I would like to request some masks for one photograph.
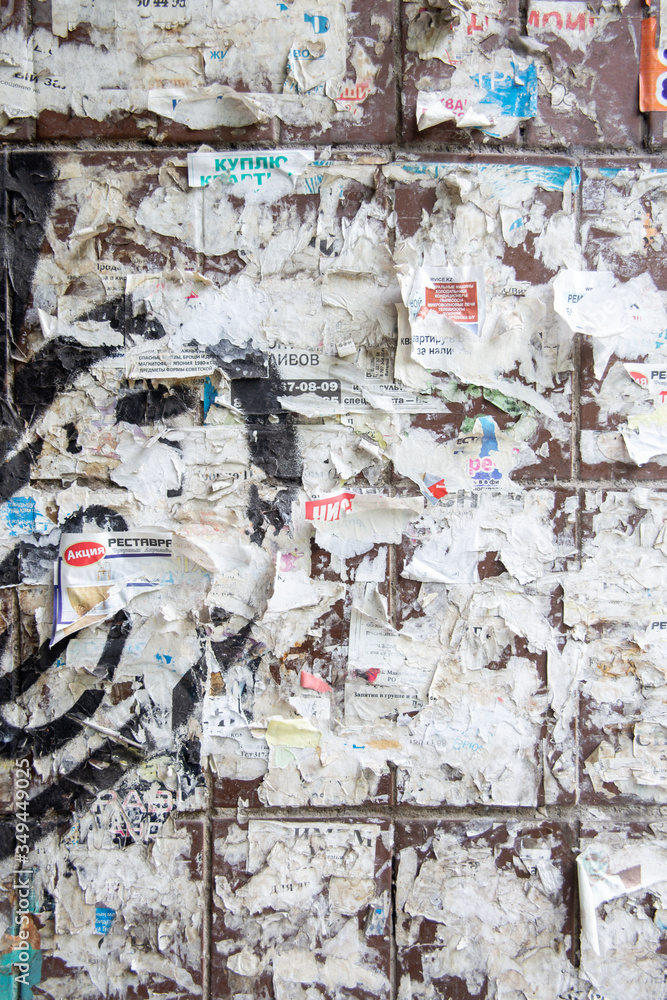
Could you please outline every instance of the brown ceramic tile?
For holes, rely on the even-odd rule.
[[[490,1000],[505,985],[529,995],[563,997],[576,985],[574,929],[574,830],[561,823],[498,821],[478,819],[462,823],[440,821],[411,822],[397,826],[396,929],[399,970],[398,997],[420,998],[439,994],[455,1000]],[[540,954],[538,962],[528,956]]]
[[[254,143],[282,139],[299,142],[338,141],[389,142],[395,138],[396,106],[393,39],[392,10],[384,0],[356,1],[347,19],[347,67],[340,98],[348,103],[334,112],[331,127],[322,126],[317,115],[295,106],[291,123],[283,124],[276,118],[269,118],[266,122],[243,126],[194,129],[149,112],[132,113],[118,108],[100,121],[50,110],[41,112],[38,123],[38,138],[43,139],[73,139],[92,138],[143,139],[158,142]],[[238,93],[251,92],[258,87],[247,84],[256,70],[247,53],[239,55],[248,62],[239,76],[239,65],[227,73],[222,49],[213,56],[222,61],[210,63],[219,69],[207,81],[208,85],[229,84]],[[92,47],[94,53],[100,52],[99,32],[83,21],[62,39],[53,38],[53,44],[76,51],[74,46]],[[33,0],[35,23],[50,31],[52,20],[50,2]],[[166,62],[161,86],[183,86],[178,70]],[[315,46],[319,35],[332,29],[327,18],[316,15],[318,21],[312,20]],[[281,93],[274,84],[266,80],[259,86],[267,93]],[[112,54],[120,42],[109,32],[108,50]],[[312,125],[300,124],[309,118],[313,121]],[[130,89],[121,82],[119,91]],[[330,112],[330,102],[326,102],[325,112]]]
[[[580,936],[581,964],[581,988],[615,1000],[631,993],[658,1000],[663,996],[667,964],[663,900],[667,882],[664,863],[667,829],[664,822],[644,823],[631,818],[625,821],[583,821],[580,838],[579,879],[584,871],[597,906],[587,921],[582,919]]]
[[[179,1000],[192,1000],[201,995],[202,863],[203,837],[202,824],[191,822],[179,826],[159,845],[149,845],[141,858],[120,848],[101,851],[78,844],[66,824],[41,830],[42,837],[50,835],[52,845],[47,849],[45,839],[37,840],[28,859],[33,872],[30,922],[33,933],[31,943],[39,955],[30,979],[37,995],[53,1000],[66,994],[88,1000],[112,997],[122,979],[124,995],[135,1000],[166,994]],[[182,920],[173,919],[176,911],[169,897],[179,891],[177,910]],[[138,882],[130,882],[134,865],[143,890],[137,895]],[[55,888],[57,903],[49,891]]]
[[[449,242],[447,258],[449,264],[463,262],[495,264],[494,272],[487,270],[487,301],[509,293],[520,301],[532,284],[546,285],[562,264],[545,252],[539,238],[530,232],[514,247],[504,237],[499,207],[503,190],[526,179],[526,199],[541,216],[543,233],[550,220],[559,225],[563,210],[572,212],[572,196],[556,189],[574,168],[571,160],[555,159],[548,162],[535,158],[490,158],[469,163],[462,159],[423,158],[402,163],[415,179],[409,185],[402,177],[396,185],[395,200],[398,239],[406,239],[435,258],[439,242]],[[541,395],[554,409],[549,415],[509,398],[495,397],[492,391],[474,386],[459,386],[457,401],[447,401],[447,415],[427,414],[413,417],[414,425],[432,429],[445,438],[453,438],[466,420],[485,414],[492,417],[500,428],[510,432],[522,413],[530,416],[521,425],[531,429],[513,475],[514,479],[570,478],[570,422],[569,335],[563,336],[559,320],[553,313],[549,299],[545,297],[545,314],[530,339],[535,368],[545,363],[554,367],[550,388],[542,386]],[[504,370],[496,372],[507,386],[507,396],[512,397],[512,385],[527,387],[531,385],[518,362],[508,359]],[[481,199],[486,210],[487,241],[472,231],[475,207]],[[505,283],[492,289],[489,284],[491,274],[498,274],[502,268],[510,269]],[[469,185],[479,185],[479,196],[470,197]],[[572,172],[570,182],[576,190],[577,174]],[[466,198],[458,191],[465,184]]]
[[[566,583],[565,619],[583,641],[579,672],[581,689],[580,730],[581,758],[581,800],[596,804],[665,802],[665,791],[658,776],[663,765],[661,747],[665,737],[661,721],[666,690],[660,665],[662,661],[661,628],[663,623],[664,589],[656,563],[655,541],[661,529],[667,504],[667,493],[650,490],[627,492],[605,490],[587,491],[582,519],[582,580],[575,575]],[[609,565],[618,566],[617,575],[610,574]],[[645,586],[636,584],[637,579],[645,580]]]
[[[591,270],[609,270],[622,282],[647,274],[659,290],[664,290],[667,276],[664,259],[661,208],[667,197],[667,174],[660,160],[641,165],[635,160],[602,159],[586,161],[583,169],[582,192],[582,234],[586,265]],[[627,362],[647,363],[657,369],[664,368],[665,332],[625,341],[610,351],[605,342],[583,337],[581,357],[581,441],[582,475],[590,479],[612,477],[621,483],[663,477],[667,457],[658,456],[640,466],[632,462],[621,433],[631,415],[651,412],[653,404],[644,390],[637,385],[624,367]]]
[[[391,778],[387,765],[376,773],[359,764],[354,754],[346,754],[344,766],[342,754],[331,756],[330,752],[294,750],[286,761],[270,754],[264,740],[255,740],[251,746],[237,747],[236,754],[230,753],[223,758],[213,757],[213,805],[220,807],[235,807],[244,803],[251,809],[261,805],[286,807],[387,804],[391,802]],[[330,721],[324,723],[331,732],[329,739],[342,750],[358,740],[342,726],[346,677],[351,593],[348,585],[347,592],[330,610],[315,621],[307,637],[278,658],[265,646],[250,636],[243,638],[232,632],[225,639],[223,625],[217,629],[212,649],[219,666],[208,679],[211,685],[229,685],[240,664],[247,662],[258,677],[258,668],[267,678],[253,690],[246,691],[251,711],[252,701],[268,694],[286,704],[292,696],[305,699],[301,712],[305,712],[310,700],[314,711],[325,709]],[[314,546],[312,553],[312,579],[335,581],[356,576],[362,556],[349,560],[342,572],[333,570],[329,553]],[[329,694],[317,694],[299,685],[301,670],[324,680],[332,688]]]
[[[347,21],[347,68],[342,93],[350,109],[340,110],[329,127],[282,123],[280,130],[281,141],[304,143],[319,142],[391,143],[397,139],[396,114],[396,79],[394,69],[394,48],[396,41],[392,6],[384,0],[352,0]]]
[[[560,589],[553,583],[544,585],[549,575],[569,566],[575,547],[576,496],[568,492],[552,494],[547,490],[511,495],[453,494],[441,501],[440,539],[432,526],[433,509],[409,528],[397,553],[397,593],[398,625],[402,632],[429,649],[439,664],[429,692],[429,706],[402,721],[411,735],[408,744],[420,753],[418,768],[413,762],[398,769],[399,801],[425,806],[482,803],[502,805],[573,801],[575,789],[574,731],[576,702],[561,705],[552,671],[559,671],[558,650],[538,640],[539,621],[563,634]],[[513,573],[511,546],[505,551],[503,538],[512,538],[512,521],[536,541],[535,531],[544,535],[537,547],[541,552],[553,546],[553,557],[534,569],[535,580],[518,585]],[[487,544],[471,554],[464,550],[482,527]],[[528,624],[527,611],[510,610],[516,601],[530,601],[532,625]],[[449,583],[434,583],[435,560],[443,578],[449,576]],[[458,559],[446,558],[447,538]]]
[[[241,825],[216,819],[213,825],[213,857],[212,996],[218,1000],[239,993],[261,996],[305,995],[309,987],[326,999],[339,995],[339,989],[360,1000],[390,996],[390,959],[392,826],[385,821],[365,821],[304,819],[294,822],[252,819]]]
[[[402,7],[403,85],[402,92],[403,116],[402,140],[407,142],[442,143],[471,148],[500,145],[514,146],[521,144],[520,127],[504,140],[493,139],[478,129],[459,128],[452,122],[446,122],[418,131],[416,110],[419,91],[440,91],[449,89],[451,79],[456,69],[484,73],[495,72],[494,56],[506,60],[512,57],[511,50],[506,47],[508,39],[520,31],[519,4],[515,0],[504,6],[500,17],[490,16],[490,8],[480,4],[464,9],[443,7],[439,2],[421,3],[404,0]],[[436,58],[429,55],[435,49],[440,53]],[[420,48],[425,54],[423,59],[419,54]]]
[[[15,30],[20,38],[29,35],[29,0],[12,0],[4,5],[0,11],[0,30],[7,33],[10,38]],[[18,117],[9,119],[0,129],[0,138],[3,142],[14,143],[29,143],[35,140],[35,119]],[[11,77],[19,74],[23,70],[8,62],[3,72],[3,76]]]
[[[573,145],[585,148],[608,146],[624,149],[641,148],[643,117],[639,111],[638,69],[641,22],[644,5],[640,0],[634,0],[620,12],[616,11],[611,18],[581,4],[552,4],[544,0],[528,0],[528,35],[548,47],[544,55],[536,57],[539,83],[538,115],[526,124],[525,135],[527,144],[545,147],[567,147]],[[606,58],[613,51],[613,59]]]

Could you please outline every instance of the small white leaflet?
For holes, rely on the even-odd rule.
[[[624,334],[631,327],[635,332],[660,334],[667,325],[667,316],[659,293],[649,275],[645,273],[624,283],[617,282],[611,271],[591,271],[565,270],[560,272],[553,281],[554,299],[554,309],[567,323],[572,330],[596,338],[607,338]]]
[[[281,189],[294,189],[296,181],[313,162],[315,158],[315,150],[265,150],[244,150],[229,152],[197,152],[188,154],[188,184],[192,187],[203,187],[218,179],[228,184],[237,184],[250,179],[257,188],[274,184],[278,180],[282,181]]]

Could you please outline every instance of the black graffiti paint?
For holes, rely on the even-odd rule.
[[[232,403],[245,414],[246,436],[252,462],[273,479],[299,484],[302,474],[302,464],[298,445],[297,426],[292,414],[283,412],[278,398],[287,394],[274,361],[270,358],[268,378],[236,378],[232,383]]]
[[[206,346],[206,352],[215,359],[216,363],[230,379],[265,378],[269,375],[268,359],[260,352],[247,352],[244,347],[240,347],[223,338],[216,344]]]
[[[222,641],[211,641],[211,648],[222,673],[223,678],[232,665],[242,659],[251,658],[260,647],[258,643],[251,637],[252,621],[240,628],[236,634],[226,637]]]
[[[86,690],[64,715],[54,721],[33,729],[19,729],[6,722],[2,723],[3,744],[0,750],[0,757],[6,758],[29,752],[41,756],[56,751],[80,734],[83,728],[83,721],[91,717],[99,707],[105,695],[104,688]],[[110,681],[119,662],[131,627],[126,615],[121,611],[111,621],[104,648],[92,673],[102,680]],[[36,657],[29,675],[20,677],[20,690],[23,694],[38,681],[46,670],[60,662],[60,658],[66,650],[67,640],[58,644],[59,651],[57,657],[44,653]]]
[[[7,262],[9,280],[12,292],[12,304],[11,317],[13,330],[20,330],[31,294],[33,278],[42,246],[44,233],[52,205],[54,193],[55,169],[53,162],[47,153],[29,152],[25,153],[11,153],[5,179],[8,205]]]
[[[15,445],[22,432],[22,422],[11,403],[0,395],[0,460],[4,458]],[[8,339],[5,335],[2,348],[0,352],[0,356],[4,356],[5,351],[8,347]],[[0,287],[4,287],[3,282],[0,280]],[[2,385],[0,381],[0,394],[2,391]]]
[[[282,528],[291,524],[291,507],[298,494],[296,488],[288,488],[279,490],[273,500],[260,499],[258,487],[252,483],[249,488],[248,505],[246,509],[246,514],[254,529],[249,539],[256,544],[261,545],[266,534],[267,526],[273,527],[274,534],[279,534]]]
[[[75,512],[66,519],[62,526],[62,532],[79,533],[91,530],[97,530],[107,532],[120,532],[128,530],[128,525],[124,517],[113,509],[104,505],[94,504]]]
[[[199,659],[179,680],[172,691],[172,725],[174,729],[180,725],[185,725],[192,716],[203,698],[207,669],[205,656],[203,652]]]
[[[182,385],[176,385],[171,388],[161,384],[147,388],[129,390],[118,399],[115,410],[115,418],[117,422],[123,421],[134,425],[143,426],[172,419],[194,408],[197,404],[196,394],[189,388]]]
[[[76,378],[95,364],[114,354],[119,349],[114,346],[84,347],[73,338],[59,337],[48,343],[25,365],[18,365],[14,381],[14,394],[18,413],[28,424],[32,423],[50,407],[58,395],[72,385]],[[126,297],[119,296],[89,310],[78,317],[79,321],[108,322],[113,329],[123,334],[132,333],[151,339],[161,338],[166,333],[158,320],[142,315],[128,318]]]
[[[59,338],[47,343],[28,364],[18,366],[15,374],[14,391],[18,413],[27,424],[31,424],[51,406],[58,395],[72,385],[76,377],[114,352],[117,348],[105,347],[84,347],[72,338]]]
[[[64,425],[67,441],[66,449],[69,454],[80,454],[83,449],[78,443],[78,431],[76,426],[72,421]]]
[[[18,585],[20,581],[19,574],[19,559],[20,551],[18,545],[15,548],[0,560],[0,586],[6,587]]]
[[[36,653],[29,656],[21,665],[19,685],[19,692],[22,694],[29,690],[65,653],[72,636],[68,636],[50,648],[48,640],[41,645]]]
[[[18,547],[13,551],[18,551],[18,576],[21,583],[34,585],[47,584],[52,580],[53,566],[58,554],[58,547],[57,543],[49,544],[37,544],[31,541],[21,538]]]
[[[80,738],[111,697],[127,697],[111,683],[131,632],[131,617],[123,612],[102,627],[107,629],[104,650],[90,670],[96,682],[58,717],[41,726],[21,730],[6,721],[0,725],[1,755],[6,759],[17,754],[48,756],[76,741],[79,755],[84,742],[86,758],[66,773],[50,780],[30,801],[30,815],[40,817],[49,810],[84,809],[100,791],[117,785],[128,772],[156,751],[141,706],[119,731],[121,738],[142,743],[142,750],[110,738],[94,751]],[[278,399],[286,392],[274,364],[260,353],[249,354],[223,342],[208,350],[233,383],[234,394],[245,417],[245,432],[252,461],[280,486],[272,500],[261,499],[256,488],[251,489],[248,506],[253,540],[261,543],[267,530],[278,532],[290,522],[291,506],[302,471],[295,418],[282,410]],[[85,347],[71,337],[59,337],[46,343],[29,361],[15,365],[13,403],[0,391],[0,455],[12,455],[0,470],[0,500],[6,500],[30,481],[30,473],[43,448],[34,425],[62,395],[74,386],[78,377],[117,351],[116,347]],[[1,300],[7,322],[17,336],[22,331],[53,199],[55,170],[47,153],[5,156],[4,186],[9,223],[3,232],[3,250],[8,270],[11,301]],[[172,726],[179,763],[187,788],[202,786],[199,742],[192,738],[191,721],[201,705],[206,677],[206,661],[202,654],[172,689]],[[141,426],[173,419],[197,406],[197,396],[189,387],[147,383],[124,391],[116,404],[116,420]],[[49,650],[47,642],[23,662],[16,673],[0,678],[0,705],[8,705],[18,693],[29,698],[33,687],[49,682],[50,671],[55,681],[70,641],[69,637]],[[85,312],[79,319],[108,323],[113,330],[154,340],[166,336],[160,321],[143,314],[134,317],[130,298],[121,295]],[[22,538],[0,566],[0,580],[10,585],[38,579],[56,550]],[[265,651],[247,634],[238,634],[225,649],[216,643],[215,655],[222,664],[241,661],[250,690]],[[102,531],[126,531],[127,523],[117,511],[96,505],[71,515],[62,531],[81,532],[94,527]],[[75,420],[64,426],[69,454],[80,454],[79,428]],[[6,349],[2,371],[6,377],[8,353]]]
[[[34,275],[42,246],[44,232],[53,201],[55,173],[53,162],[47,153],[28,152],[24,153],[11,153],[3,161],[3,218],[2,251],[7,273],[10,302],[3,302],[6,326],[18,332],[22,327],[26,309],[30,299]],[[7,385],[7,372],[8,352],[7,348],[0,353],[2,369],[1,376],[3,386]]]
[[[4,502],[29,483],[32,464],[35,462],[41,452],[43,443],[40,439],[24,448],[5,462],[0,467],[0,501]]]
[[[113,787],[126,774],[129,769],[140,764],[143,758],[142,752],[130,747],[124,747],[115,742],[107,741],[84,761],[66,775],[58,778],[30,799],[28,811],[30,816],[38,819],[50,811],[60,814],[67,814],[73,810],[84,811],[99,793]],[[7,856],[0,853],[0,858]]]

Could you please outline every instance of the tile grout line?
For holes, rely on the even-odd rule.
[[[581,333],[575,333],[572,340],[573,362],[571,405],[572,427],[572,447],[571,463],[572,479],[579,480],[581,473],[581,451],[580,447],[581,417]],[[580,172],[580,181],[574,193],[574,219],[576,244],[583,249],[582,242],[583,161],[579,160],[576,167]]]
[[[394,56],[393,63],[395,78],[395,106],[396,122],[395,127],[396,145],[400,145],[403,134],[403,61],[402,57],[403,43],[402,16],[403,4],[402,0],[393,0],[394,23],[392,35]]]
[[[366,805],[339,807],[302,806],[294,807],[255,807],[244,811],[244,819],[253,820],[264,818],[274,820],[297,821],[304,818],[314,821],[320,818],[324,821],[342,820],[358,821],[360,817],[379,821],[406,822],[416,822],[431,819],[445,819],[458,820],[488,817],[501,822],[512,816],[526,820],[551,821],[571,823],[578,817],[583,816],[595,821],[614,822],[626,814],[630,805],[634,815],[643,821],[664,820],[667,816],[667,806],[651,804],[641,805],[637,803],[600,804],[595,802],[585,803],[573,802],[535,806],[495,805],[490,806],[471,804],[460,806],[450,805],[418,806],[405,803],[394,806]],[[232,807],[218,808],[213,809],[211,819],[217,821],[238,822],[238,811]],[[186,818],[197,819],[196,814],[185,814]]]
[[[391,871],[391,890],[389,924],[390,970],[391,1000],[398,1000],[399,982],[399,966],[398,947],[396,941],[396,928],[398,920],[398,913],[396,903],[396,883],[398,871],[398,853],[396,849],[396,824],[392,822]]]
[[[202,936],[202,1000],[211,1000],[212,996],[211,989],[212,973],[211,964],[212,938],[213,882],[212,874],[213,860],[213,839],[212,835],[213,813],[213,779],[211,771],[207,766],[206,773],[206,808],[203,823],[203,865],[202,878],[204,897],[204,906]]]

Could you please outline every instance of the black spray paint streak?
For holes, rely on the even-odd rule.
[[[203,652],[199,659],[179,680],[172,691],[172,726],[175,730],[177,726],[186,724],[193,715],[203,698],[207,669],[205,654]]]
[[[48,641],[42,644],[37,652],[24,661],[21,667],[21,674],[19,686],[19,692],[22,694],[29,690],[39,679],[42,675],[48,671],[65,652],[72,636],[68,636],[49,649]]]
[[[260,498],[257,485],[251,484],[249,490],[249,500],[246,514],[254,529],[249,539],[258,545],[262,544],[268,526],[272,527],[276,535],[286,526],[291,525],[291,507],[298,494],[296,488],[288,488],[280,490],[272,501],[267,501]]]
[[[7,231],[7,264],[12,293],[11,326],[14,331],[21,330],[31,293],[33,278],[42,246],[45,229],[51,209],[54,193],[55,167],[47,153],[9,153],[9,168],[5,177],[9,219]]]
[[[196,404],[195,394],[188,386],[176,385],[170,388],[161,383],[154,387],[129,391],[118,400],[115,410],[116,422],[124,421],[133,425],[143,426],[169,420],[186,412]]]
[[[232,403],[245,413],[247,439],[252,461],[269,476],[280,481],[298,484],[302,476],[302,464],[299,451],[296,423],[292,414],[283,412],[278,397],[288,395],[272,358],[269,363],[269,375],[265,378],[236,379],[232,383]]]
[[[19,557],[20,551],[18,545],[13,550],[4,557],[0,562],[0,586],[16,586],[20,583],[19,570]]]
[[[141,763],[143,756],[140,751],[109,741],[93,752],[90,757],[67,774],[61,777],[30,799],[28,809],[30,816],[40,820],[50,809],[64,815],[74,809],[83,811],[101,791],[111,788],[121,779],[128,769]],[[0,859],[7,857],[0,849]]]
[[[19,367],[15,376],[14,394],[20,416],[30,425],[51,406],[58,395],[73,384],[76,378],[95,364],[114,354],[118,348],[113,346],[84,347],[73,338],[61,337],[47,343],[30,362]],[[127,315],[126,296],[118,296],[85,312],[78,319],[82,321],[108,322],[113,329],[125,335],[132,333],[150,339],[157,339],[165,335],[165,330],[156,318],[141,315],[133,318]]]
[[[206,346],[206,352],[213,357],[220,368],[230,379],[251,378],[266,378],[269,372],[266,356],[259,352],[247,353],[245,348],[235,345],[223,338],[216,344]]]
[[[123,516],[111,508],[104,505],[95,504],[83,509],[78,510],[65,520],[62,526],[62,532],[79,533],[93,529],[106,532],[120,532],[128,530],[128,526]]]
[[[115,352],[118,348],[106,347],[84,347],[72,338],[60,338],[46,344],[35,356],[30,363],[22,366],[16,372],[14,385],[15,397],[19,414],[28,424],[32,423],[52,405],[57,396],[72,384],[78,375]]]
[[[67,438],[67,452],[71,454],[77,454],[81,453],[83,449],[78,443],[78,431],[75,424],[72,422],[64,424],[64,428]]]
[[[105,689],[99,688],[85,691],[67,713],[52,722],[34,729],[20,729],[3,723],[3,745],[0,749],[0,757],[6,758],[29,752],[39,756],[54,752],[79,735],[84,728],[83,720],[91,717],[99,707],[105,695]],[[101,679],[108,681],[112,679],[132,626],[122,610],[112,620],[104,648],[96,665],[92,672]],[[21,677],[21,691],[26,692],[58,658],[45,655],[40,663],[39,654],[30,678]],[[58,648],[60,655],[66,647],[66,641],[57,645],[51,652]]]
[[[43,444],[42,440],[37,440],[20,451],[10,459],[4,462],[0,469],[0,501],[4,502],[29,483],[32,464],[39,457]]]
[[[0,304],[4,326],[4,341],[0,356],[0,388],[1,404],[0,454],[3,458],[15,444],[21,434],[21,424],[8,397],[10,345],[10,331],[21,331],[31,293],[33,280],[53,199],[55,170],[50,157],[43,153],[12,153],[2,158],[2,228],[0,244],[8,281],[0,281]],[[28,481],[29,474],[22,477],[14,459],[14,467],[0,471],[0,499],[5,500]]]

